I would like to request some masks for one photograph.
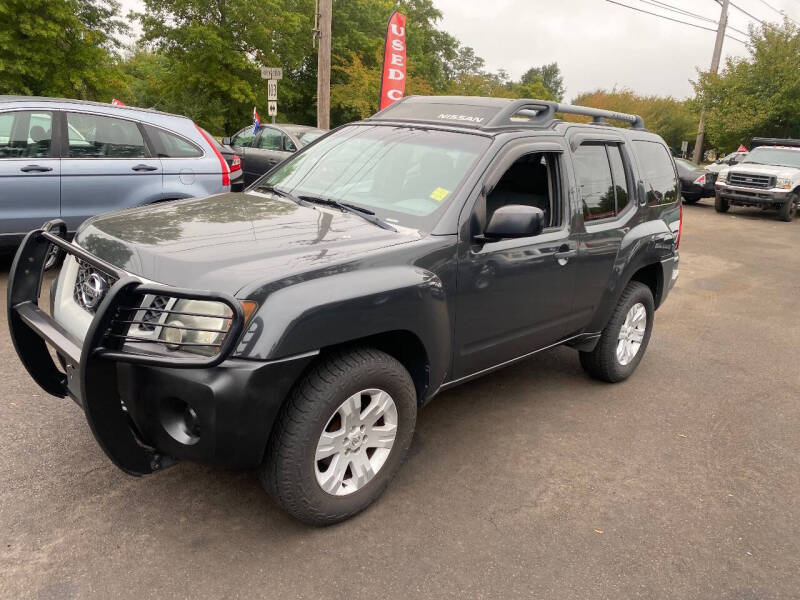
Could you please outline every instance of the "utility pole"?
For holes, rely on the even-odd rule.
[[[722,8],[718,26],[717,33],[711,65],[710,71],[714,76],[718,73],[724,39],[727,25],[728,15],[729,0],[722,0]],[[701,113],[697,136],[693,156],[693,161],[698,164],[702,157],[702,149],[704,141],[705,125],[704,121],[705,113],[704,109]]]
[[[318,57],[317,108],[317,126],[322,129],[330,129],[330,84],[331,62],[331,35],[332,13],[332,0],[318,0],[318,34],[319,38]]]

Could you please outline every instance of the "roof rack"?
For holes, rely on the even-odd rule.
[[[800,139],[782,138],[753,137],[751,144],[751,149],[761,146],[773,146],[796,147],[800,147]]]
[[[644,129],[644,122],[641,116],[595,108],[565,104],[550,101],[522,99],[512,102],[490,120],[485,127],[501,127],[515,124],[519,117],[529,117],[537,125],[546,124],[556,119],[556,114],[571,114],[592,117],[592,122],[596,124],[605,124],[606,119],[615,120],[629,123],[633,129]]]
[[[479,129],[496,129],[525,126],[542,127],[548,126],[557,120],[557,114],[572,114],[591,117],[594,124],[605,124],[607,119],[629,123],[633,129],[644,130],[644,122],[641,116],[637,115],[535,99],[515,99],[462,96],[407,96],[369,118],[372,120],[383,120],[425,122],[431,123],[456,122],[461,126]]]

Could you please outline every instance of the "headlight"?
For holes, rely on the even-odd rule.
[[[720,172],[718,176],[716,181],[719,183],[724,183],[727,181],[728,173],[728,172],[729,171],[725,170]]]
[[[785,177],[778,177],[776,183],[776,187],[783,189],[792,189],[792,179]]]
[[[221,344],[231,325],[233,314],[228,306],[220,302],[180,299],[175,303],[162,327],[159,339],[165,342],[168,349],[184,351],[209,356],[218,353]]]

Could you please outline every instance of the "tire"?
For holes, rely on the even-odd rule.
[[[624,290],[594,350],[580,353],[580,362],[585,371],[594,378],[611,383],[622,381],[632,374],[640,362],[646,350],[652,332],[654,311],[654,302],[652,292],[648,286],[638,281],[631,281]],[[633,355],[625,360],[621,359],[618,350],[622,328],[633,308],[640,305],[644,308],[646,320],[640,343]]]
[[[788,222],[792,221],[797,212],[798,197],[796,193],[792,193],[787,198],[786,202],[780,208],[778,217],[780,221]]]
[[[272,433],[260,474],[265,489],[291,516],[305,523],[321,526],[343,521],[365,509],[380,496],[404,460],[412,439],[416,420],[417,400],[414,384],[409,374],[399,361],[384,352],[368,348],[356,348],[330,355],[313,366],[295,387],[281,410]],[[325,433],[333,452],[319,461],[317,457],[328,453],[329,449],[320,449]],[[394,425],[394,436],[387,453],[371,444],[387,444]],[[384,404],[388,409],[371,425],[368,413],[375,415]],[[396,412],[378,391],[387,394]],[[329,486],[329,492],[323,489],[321,479]]]
[[[695,204],[700,200],[700,196],[688,196],[684,195],[683,198],[683,204],[687,205],[691,205]]]
[[[730,208],[730,204],[728,200],[724,198],[718,193],[715,196],[715,208],[716,212],[723,213],[727,212]]]

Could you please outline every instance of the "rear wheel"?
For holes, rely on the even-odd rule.
[[[700,200],[700,196],[690,196],[684,195],[683,198],[683,203],[689,205],[695,204]]]
[[[277,420],[261,472],[262,481],[266,489],[285,510],[300,521],[316,525],[332,524],[349,518],[364,509],[380,496],[404,459],[411,441],[415,425],[417,404],[415,388],[408,372],[396,359],[380,351],[365,348],[346,351],[331,356],[319,363],[304,378],[289,397]]]
[[[797,212],[798,198],[798,194],[794,193],[788,196],[786,202],[781,207],[779,213],[779,220],[788,222],[792,221]]]
[[[715,197],[715,208],[716,212],[723,213],[728,211],[730,207],[729,201],[721,196],[718,192]]]
[[[652,330],[654,310],[654,302],[651,290],[647,285],[637,281],[631,281],[623,292],[617,305],[594,350],[580,353],[580,362],[586,372],[594,378],[613,383],[624,380],[631,375],[638,365],[646,350]]]

